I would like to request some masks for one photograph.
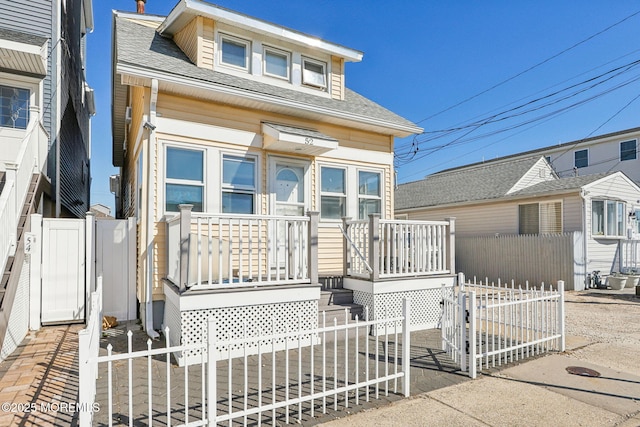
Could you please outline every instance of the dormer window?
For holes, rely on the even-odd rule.
[[[220,56],[220,60],[221,64],[244,70],[249,72],[249,64],[250,42],[245,40],[227,35],[221,35],[220,40],[221,51]]]
[[[271,48],[264,48],[264,74],[270,76],[289,80],[290,60],[290,53]]]
[[[303,84],[319,88],[326,88],[327,84],[326,83],[327,79],[326,78],[326,63],[320,61],[314,60],[307,58],[303,58],[303,67],[302,80]]]

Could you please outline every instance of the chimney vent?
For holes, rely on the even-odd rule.
[[[135,0],[137,4],[137,13],[140,14],[144,14],[145,12],[145,6],[146,0]]]

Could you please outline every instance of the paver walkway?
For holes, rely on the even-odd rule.
[[[77,426],[76,404],[78,395],[77,342],[77,333],[84,325],[64,325],[66,326],[44,327],[36,332],[30,333],[13,354],[0,364],[0,426]]]

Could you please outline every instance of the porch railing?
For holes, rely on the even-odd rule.
[[[381,220],[379,214],[373,214],[366,220],[353,220],[343,217],[344,251],[344,275],[374,280],[399,277],[455,273],[455,217],[442,221]]]
[[[234,287],[250,287],[288,283],[317,283],[317,235],[318,213],[311,212],[306,216],[276,216],[192,213],[190,205],[181,205],[179,214],[167,221],[167,231],[168,279],[179,285],[180,290]]]
[[[17,246],[17,226],[25,199],[32,179],[32,175],[44,169],[44,164],[46,157],[47,136],[38,119],[38,108],[32,108],[30,114],[32,118],[25,131],[25,136],[20,144],[20,148],[14,162],[5,162],[6,171],[5,184],[0,195],[0,271],[3,271],[8,257],[13,256]]]
[[[625,273],[633,272],[635,273],[640,272],[640,240],[636,239],[631,240],[620,240],[619,243],[617,258],[618,264],[618,271]]]

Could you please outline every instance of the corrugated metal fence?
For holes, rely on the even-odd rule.
[[[582,231],[569,233],[540,235],[505,235],[456,238],[456,270],[464,272],[469,279],[475,277],[495,282],[499,280],[513,280],[517,283],[556,283],[564,280],[567,290],[583,290],[585,285],[584,244]]]

